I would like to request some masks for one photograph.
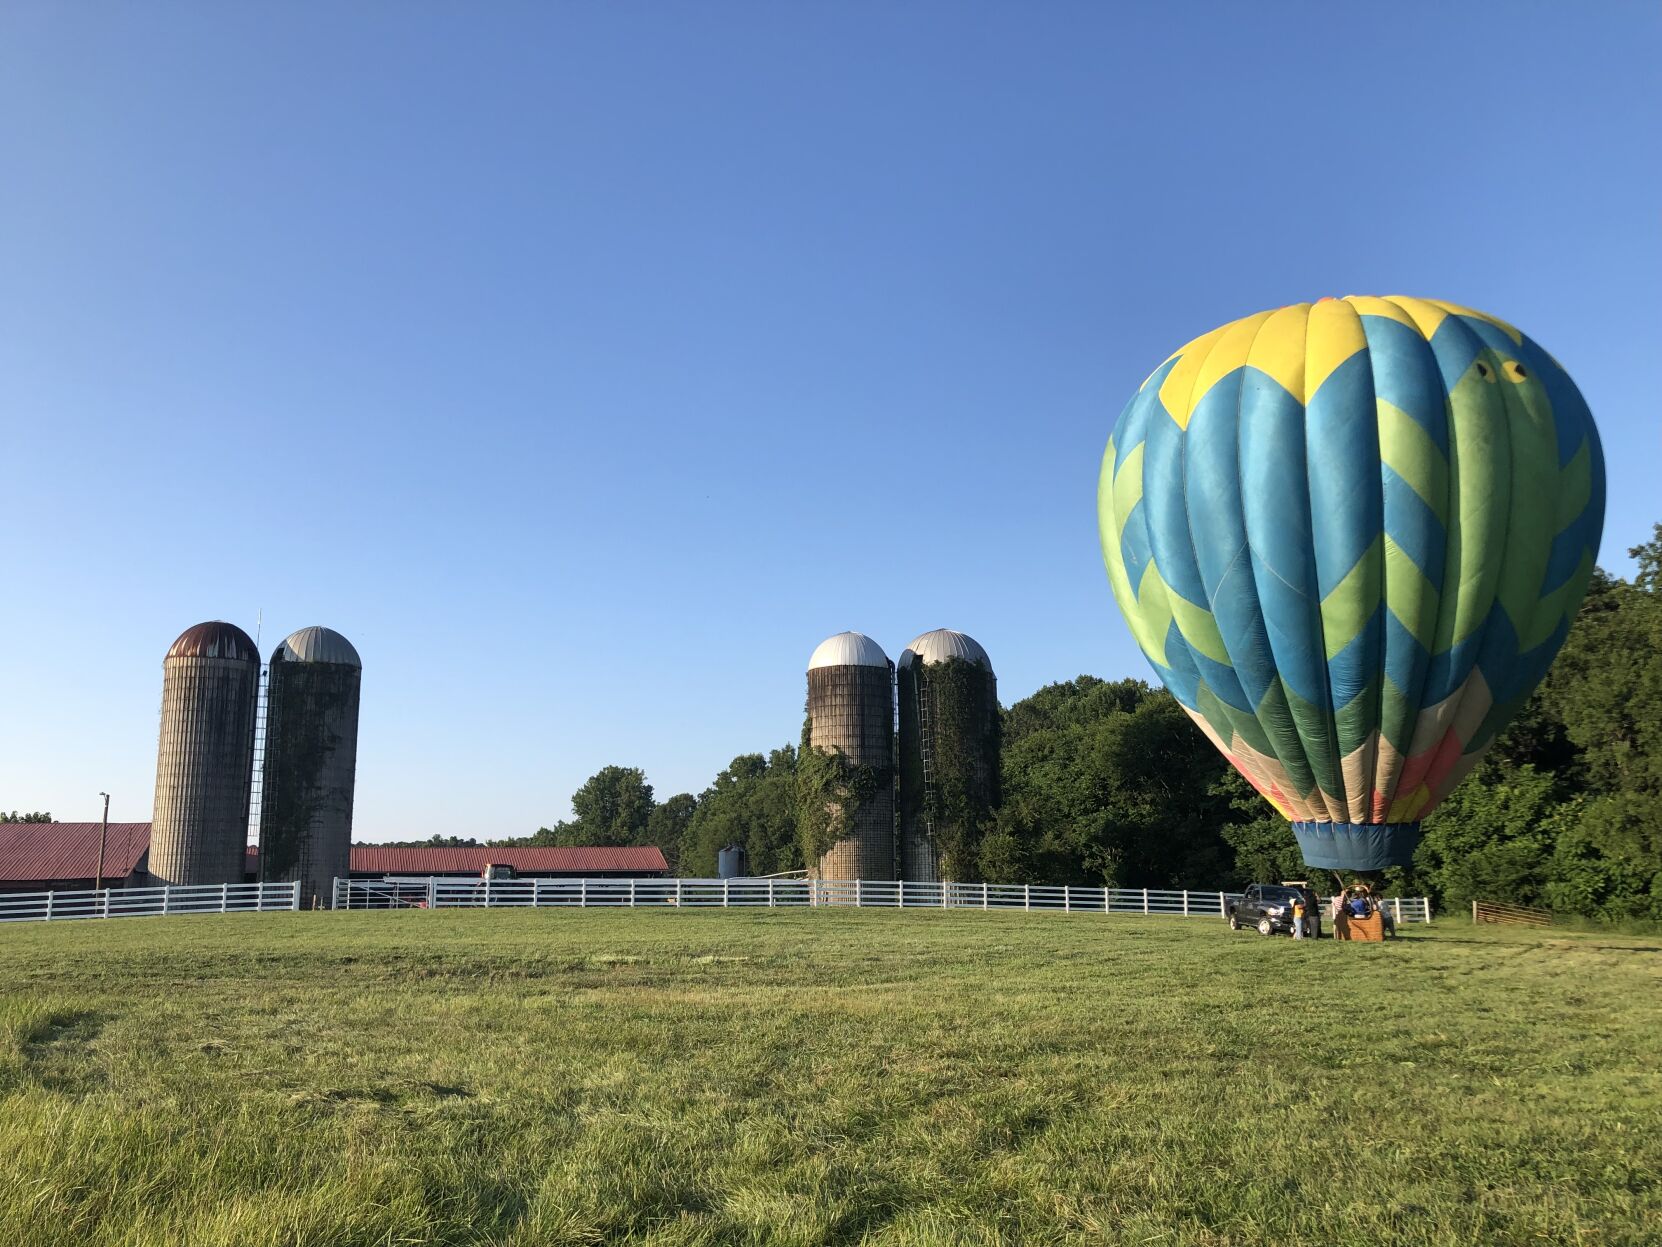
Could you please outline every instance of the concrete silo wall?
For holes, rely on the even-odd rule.
[[[348,876],[354,799],[361,674],[359,666],[324,662],[285,661],[278,657],[272,662],[268,690],[266,743],[262,792],[260,864],[262,882],[301,882],[301,905],[310,906],[315,896],[327,904],[334,878]]]
[[[994,672],[973,662],[955,658],[940,663],[903,662],[897,674],[899,711],[899,867],[901,879],[920,882],[971,881],[979,875],[975,855],[999,799],[1000,757],[1000,723]]]
[[[259,674],[257,661],[204,657],[169,657],[164,664],[164,685],[148,873],[157,884],[190,885],[241,883],[244,877]]]
[[[819,858],[818,872],[821,879],[895,879],[895,834],[893,792],[893,693],[890,667],[845,665],[814,668],[808,672],[809,744],[828,751],[838,751],[854,766],[882,771],[882,779],[855,811],[847,811],[849,833]]]

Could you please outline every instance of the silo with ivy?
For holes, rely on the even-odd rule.
[[[921,634],[902,652],[896,669],[899,712],[899,867],[901,879],[923,882],[975,880],[978,876],[977,855],[1000,795],[1000,716],[995,675],[987,653],[971,636],[945,628]]]
[[[333,879],[348,877],[354,800],[361,675],[360,655],[344,636],[326,627],[307,627],[292,634],[271,654],[260,826],[260,877],[263,882],[301,882],[301,906],[329,905]]]
[[[879,644],[859,632],[844,632],[827,639],[813,651],[807,670],[808,696],[802,751],[798,761],[798,816],[807,861],[815,863],[818,878],[832,880],[894,880],[894,668]]]
[[[188,886],[242,883],[244,878],[261,661],[254,643],[238,626],[218,620],[192,626],[179,636],[166,653],[148,872],[154,884]]]

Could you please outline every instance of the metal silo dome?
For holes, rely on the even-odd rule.
[[[169,649],[165,658],[217,658],[258,663],[259,659],[255,643],[243,630],[226,621],[207,621],[194,626],[181,633]]]
[[[807,669],[840,666],[863,666],[887,668],[889,660],[881,647],[869,637],[857,632],[845,631],[826,639],[812,652]]]
[[[341,634],[327,627],[312,626],[300,629],[289,635],[273,653],[272,661],[324,663],[362,668],[361,660],[354,646]]]
[[[898,665],[904,668],[915,662],[930,664],[941,663],[955,658],[979,664],[991,672],[992,666],[990,659],[983,647],[967,634],[951,629],[937,629],[920,635],[911,642],[901,654]]]

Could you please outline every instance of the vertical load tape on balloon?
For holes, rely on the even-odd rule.
[[[1152,667],[1216,748],[1291,822],[1308,864],[1364,871],[1408,863],[1420,837],[1420,822],[1473,767],[1540,681],[1563,641],[1594,569],[1604,510],[1604,461],[1591,415],[1573,381],[1548,353],[1508,323],[1434,299],[1350,297],[1262,312],[1221,327],[1183,347],[1152,373],[1118,418],[1103,461],[1098,497],[1103,556],[1118,605]]]

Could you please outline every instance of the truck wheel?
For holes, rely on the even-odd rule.
[[[1233,931],[1239,931],[1242,927],[1237,913],[1232,911],[1228,917],[1228,926]]]
[[[1257,929],[1260,935],[1269,936],[1273,934],[1273,924],[1268,916],[1260,918],[1257,924]]]

